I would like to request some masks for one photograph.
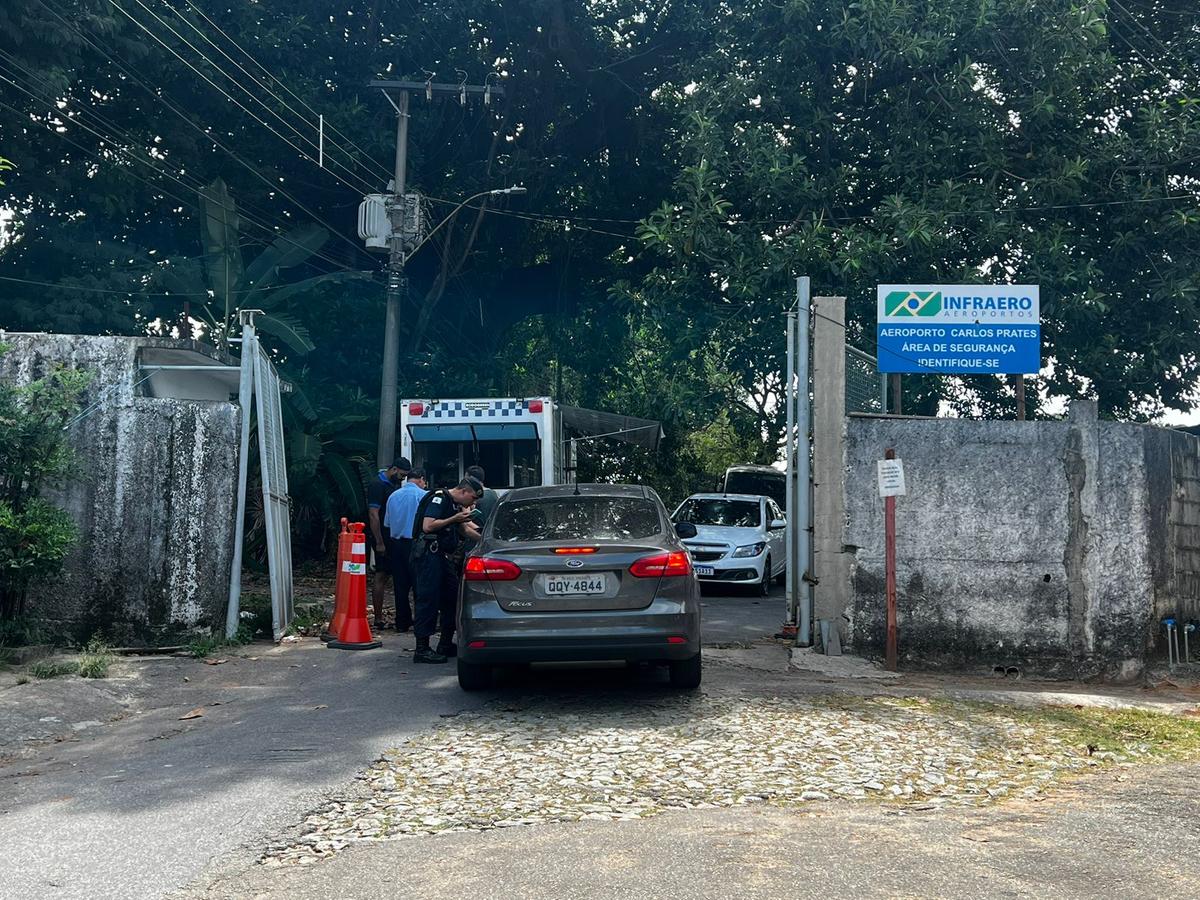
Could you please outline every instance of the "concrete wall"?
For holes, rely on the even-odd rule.
[[[50,496],[71,513],[82,533],[62,576],[34,586],[28,599],[31,614],[50,623],[83,633],[102,627],[114,640],[130,640],[175,628],[188,627],[220,616],[226,603],[233,534],[239,428],[238,406],[223,400],[197,401],[144,396],[138,366],[141,353],[168,348],[196,351],[190,343],[139,338],[25,334],[3,335],[10,349],[0,360],[0,376],[29,381],[61,363],[92,372],[94,377],[81,407],[95,407],[69,433],[78,461],[77,474]]]
[[[904,462],[909,494],[897,500],[898,601],[901,660],[991,670],[996,664],[1073,677],[1136,677],[1156,641],[1159,617],[1167,610],[1196,609],[1195,582],[1170,539],[1185,543],[1200,533],[1187,524],[1200,510],[1179,500],[1172,519],[1170,498],[1180,494],[1198,454],[1196,438],[1155,428],[1096,421],[1095,404],[1077,403],[1065,422],[984,422],[960,420],[850,417],[846,434],[846,521],[818,525],[835,530],[842,523],[846,551],[852,554],[851,597],[844,619],[850,644],[859,652],[882,653],[885,619],[883,502],[876,493],[875,466],[886,448],[893,447]]]

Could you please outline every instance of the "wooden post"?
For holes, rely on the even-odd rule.
[[[885,507],[885,555],[886,589],[886,668],[890,671],[897,671],[897,611],[896,588],[896,538],[895,519],[896,497],[889,496],[884,499]],[[885,451],[885,459],[895,459],[896,455],[892,448]]]
[[[902,376],[898,373],[894,373],[890,375],[890,386],[892,414],[897,415],[902,415]]]
[[[1015,378],[1016,403],[1017,421],[1026,421],[1026,415],[1025,375],[1019,373]]]

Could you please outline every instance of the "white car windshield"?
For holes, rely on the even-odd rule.
[[[687,522],[697,525],[736,527],[759,527],[761,523],[760,503],[745,500],[690,498],[680,506],[674,517],[675,522]]]

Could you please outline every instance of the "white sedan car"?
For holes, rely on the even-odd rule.
[[[682,541],[692,556],[694,570],[701,582],[753,586],[763,595],[768,594],[772,579],[782,577],[786,563],[784,515],[775,502],[764,496],[713,493],[691,495],[671,515],[674,523],[689,522],[697,528],[697,537]]]

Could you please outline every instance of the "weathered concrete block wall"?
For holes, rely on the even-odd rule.
[[[986,668],[1001,665],[1072,676],[1132,677],[1139,673],[1154,641],[1159,615],[1170,586],[1185,584],[1161,546],[1169,529],[1162,502],[1180,483],[1169,463],[1171,442],[1184,436],[1141,426],[1097,422],[1094,404],[1080,403],[1066,422],[984,422],[946,419],[850,418],[847,425],[845,543],[853,554],[852,597],[847,613],[849,641],[860,652],[882,652],[885,622],[883,501],[877,497],[875,463],[890,446],[904,461],[909,494],[897,501],[898,603],[901,657],[923,663]]]
[[[62,363],[94,373],[82,407],[92,409],[69,433],[78,459],[77,474],[50,494],[74,516],[81,538],[69,556],[64,575],[33,587],[28,603],[32,616],[82,632],[103,628],[115,639],[133,638],[150,631],[192,626],[220,615],[227,600],[233,533],[240,420],[235,403],[142,397],[137,357],[143,349],[182,345],[176,342],[143,338],[16,334],[2,336],[11,349],[0,359],[0,375],[28,381]]]

